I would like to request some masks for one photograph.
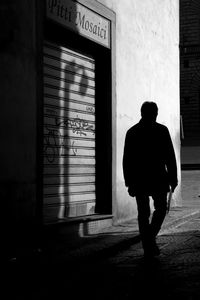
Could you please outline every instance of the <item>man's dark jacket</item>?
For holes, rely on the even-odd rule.
[[[145,123],[142,118],[139,122],[128,130],[126,135],[125,142],[123,160],[123,166],[125,185],[129,187],[129,191],[133,197],[137,194],[146,194],[151,195],[154,193],[165,192],[169,192],[169,185],[173,186],[177,186],[177,171],[176,160],[173,146],[169,132],[167,127],[156,122],[150,123]]]

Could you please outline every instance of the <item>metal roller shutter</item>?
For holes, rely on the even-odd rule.
[[[96,162],[95,155],[95,61],[91,58],[66,48],[45,41],[44,48],[44,146],[43,174],[44,186],[43,190],[44,204],[44,218],[45,222],[49,222],[69,217],[73,217],[86,215],[94,213],[96,196],[95,189],[95,166]]]

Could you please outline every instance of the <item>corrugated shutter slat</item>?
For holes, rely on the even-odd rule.
[[[45,222],[53,222],[60,219],[71,217],[86,215],[94,213],[96,197],[96,172],[95,129],[95,61],[91,58],[66,48],[58,46],[45,41],[44,50],[44,129],[43,133],[44,139],[44,150],[43,171],[44,185],[43,189],[44,203],[44,214]]]

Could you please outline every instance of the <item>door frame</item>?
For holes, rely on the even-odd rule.
[[[37,201],[36,206],[36,218],[39,225],[43,225],[43,101],[43,42],[45,37],[44,34],[44,27],[46,16],[46,1],[36,0],[35,3],[36,32],[36,70],[37,84],[36,88],[37,98],[37,142],[36,155],[37,159],[36,174],[36,187],[37,185],[36,196]],[[91,10],[110,21],[110,40],[111,68],[111,89],[110,93],[111,109],[111,161],[110,160],[112,176],[111,198],[111,214],[115,216],[116,206],[116,14],[111,10],[104,5],[94,0],[79,0],[75,1],[83,5],[90,10]]]

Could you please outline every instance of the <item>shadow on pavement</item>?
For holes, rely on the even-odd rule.
[[[8,270],[8,284],[13,288],[8,289],[8,293],[14,293],[13,297],[8,299],[54,299],[58,300],[63,299],[77,299],[86,297],[88,299],[148,299],[176,299],[187,300],[200,299],[200,230],[180,230],[176,232],[158,236],[158,243],[161,249],[161,255],[151,260],[144,260],[139,235],[131,237],[130,233],[122,237],[120,233],[100,235],[91,241],[91,248],[88,246],[76,250],[71,248],[72,252],[68,252],[66,248],[54,248],[51,253],[44,253],[39,255],[31,260],[20,262],[16,262],[9,265]],[[109,243],[106,248],[101,246],[102,241]]]

